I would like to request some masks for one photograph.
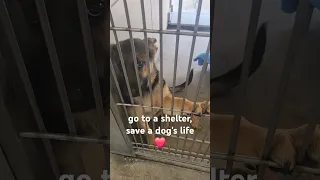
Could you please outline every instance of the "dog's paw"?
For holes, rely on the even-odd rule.
[[[307,154],[310,159],[314,161],[318,164],[320,164],[320,125],[317,125],[316,129],[315,130],[313,140],[312,138],[311,143],[308,149],[307,150]]]
[[[274,144],[271,150],[270,155],[270,160],[276,163],[279,167],[280,168],[276,168],[278,172],[280,172],[284,174],[291,174],[293,171],[296,165],[296,160],[297,154],[289,136],[287,135],[281,134],[277,134],[275,137]]]
[[[202,125],[198,123],[199,124],[193,124],[195,125],[191,124],[191,126],[195,131],[198,131],[202,129]]]
[[[199,121],[199,117],[192,115],[191,114],[191,118],[192,122],[190,124],[193,129],[197,130],[201,129],[201,126]]]
[[[202,102],[198,102],[196,106],[195,112],[203,114],[209,114],[210,112],[210,102],[209,100],[206,104],[206,101]]]

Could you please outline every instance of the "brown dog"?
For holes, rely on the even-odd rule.
[[[173,115],[180,115],[180,111],[182,108],[182,101],[183,99],[179,97],[173,97],[164,79],[160,79],[159,71],[158,71],[155,65],[155,56],[158,49],[155,44],[157,39],[152,38],[148,38],[149,51],[148,55],[145,52],[145,48],[146,44],[144,40],[138,39],[133,40],[134,43],[137,61],[137,64],[135,64],[132,54],[132,47],[131,49],[130,39],[119,42],[122,52],[123,58],[125,62],[125,66],[128,76],[129,82],[134,100],[134,104],[142,104],[145,106],[151,106],[151,95],[153,103],[152,101],[153,106],[157,107],[161,107],[161,97],[163,101],[163,108],[167,109],[171,109],[172,98],[174,98],[174,105],[173,110]],[[141,119],[142,115],[152,117],[152,108],[131,107],[127,109],[130,116],[137,116],[139,119],[138,123],[141,129],[142,128],[147,132],[150,128],[149,124],[142,121]],[[121,60],[119,55],[118,50],[116,45],[111,45],[111,59],[114,64],[116,71],[123,73],[121,66]],[[194,112],[199,113],[205,113],[209,112],[209,104],[205,109],[205,102],[196,102]],[[139,89],[138,84],[136,81],[135,70],[134,66],[138,66],[139,76],[141,83],[142,98],[139,97]],[[184,111],[188,111],[191,112],[193,107],[193,102],[187,99],[186,99],[183,107]],[[149,145],[154,145],[154,133],[151,134],[147,133],[147,141]],[[163,113],[170,116],[172,112],[169,110],[164,110]],[[154,112],[156,115],[161,110],[155,109]],[[131,103],[126,96],[124,99],[129,103]],[[118,79],[124,76],[118,73]],[[163,92],[163,99],[161,96],[161,88]],[[149,63],[150,76],[148,72],[148,65]],[[150,78],[151,84],[149,84],[148,78]],[[151,89],[151,94],[149,89],[149,85]],[[183,115],[187,115],[185,112]]]
[[[298,154],[306,154],[309,158],[318,163],[320,163],[320,126],[318,125],[316,129],[312,140],[306,153],[300,151],[305,133],[308,125],[304,125],[294,129],[277,129],[275,133],[274,139],[270,154],[269,153],[270,160],[278,164],[282,168],[291,173],[297,162],[297,158]],[[263,150],[268,129],[253,124],[244,118],[242,117],[240,121],[240,126],[236,150],[236,155],[246,156],[258,158],[262,157]],[[210,114],[211,122],[210,120],[211,132],[211,152],[227,153],[228,151],[234,116],[232,115],[228,115]]]

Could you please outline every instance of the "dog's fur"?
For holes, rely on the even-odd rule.
[[[128,75],[130,85],[134,99],[134,104],[142,104],[146,106],[151,106],[151,95],[152,97],[152,102],[153,106],[157,107],[161,107],[161,88],[163,92],[163,107],[167,109],[171,109],[172,98],[174,98],[174,105],[173,110],[178,110],[178,111],[182,109],[182,98],[178,97],[173,97],[164,79],[160,79],[159,72],[156,67],[155,62],[155,56],[157,52],[158,48],[156,46],[156,39],[152,38],[148,38],[149,54],[145,54],[145,48],[146,44],[144,40],[138,39],[133,39],[137,59],[137,63],[142,65],[138,68],[139,74],[139,78],[141,81],[142,98],[140,98],[138,93],[139,91],[138,83],[136,81],[135,70],[134,66],[138,66],[134,62],[131,45],[129,39],[119,42],[122,52],[126,70]],[[152,108],[129,107],[128,110],[130,116],[136,116],[140,119],[138,120],[139,126],[147,131],[150,127],[148,123],[144,123],[141,119],[141,115],[152,117]],[[119,55],[118,50],[116,45],[111,45],[111,58],[115,68],[119,76],[116,78],[120,79],[121,77],[119,73],[123,74],[123,70],[121,67],[121,60]],[[205,107],[205,102],[197,102],[195,105],[195,113],[205,113],[209,112],[209,106]],[[186,98],[183,108],[186,112],[187,111],[191,112],[193,107],[193,102],[187,99]],[[147,134],[147,141],[149,145],[154,145],[154,134]],[[164,114],[171,115],[171,111],[165,110],[163,112]],[[181,114],[173,111],[173,115]],[[157,114],[160,110],[155,110],[154,113]],[[148,71],[148,65],[149,63],[150,77]],[[149,84],[148,78],[150,78],[151,84]],[[149,91],[149,86],[151,89],[151,94]],[[185,112],[184,115],[188,115]]]
[[[294,129],[277,129],[275,133],[273,144],[269,156],[270,160],[276,163],[288,173],[292,171],[297,163],[297,155],[302,154],[311,159],[319,164],[320,162],[320,126],[318,125],[315,131],[307,152],[300,152],[305,132],[307,128],[307,124]],[[252,157],[261,158],[267,134],[267,128],[260,127],[251,123],[243,117],[240,119],[240,126],[236,150],[236,155],[248,156]],[[232,115],[228,115],[210,114],[211,122],[210,120],[211,132],[211,152],[227,153],[228,151],[233,124],[234,116]]]

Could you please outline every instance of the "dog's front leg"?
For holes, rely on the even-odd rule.
[[[171,109],[172,103],[172,98],[174,98],[174,103],[172,115],[180,115],[181,113],[183,98],[179,97],[166,96],[165,98],[164,96],[164,108],[169,109]],[[203,102],[196,102],[194,109],[194,112],[197,113],[204,114],[208,114],[210,111],[210,102],[209,100],[207,106],[204,104],[206,104],[205,101]],[[191,112],[193,109],[193,104],[195,103],[187,99],[185,99],[185,101],[183,105],[183,110]],[[197,127],[199,122],[198,117],[192,115],[192,127],[196,128]],[[164,114],[171,115],[171,111],[169,110],[163,110]],[[184,115],[188,115],[188,113],[183,112],[182,114]]]

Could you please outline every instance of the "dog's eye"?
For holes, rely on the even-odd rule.
[[[143,61],[139,61],[138,59],[137,64],[138,68],[142,68],[144,66],[145,62]]]

